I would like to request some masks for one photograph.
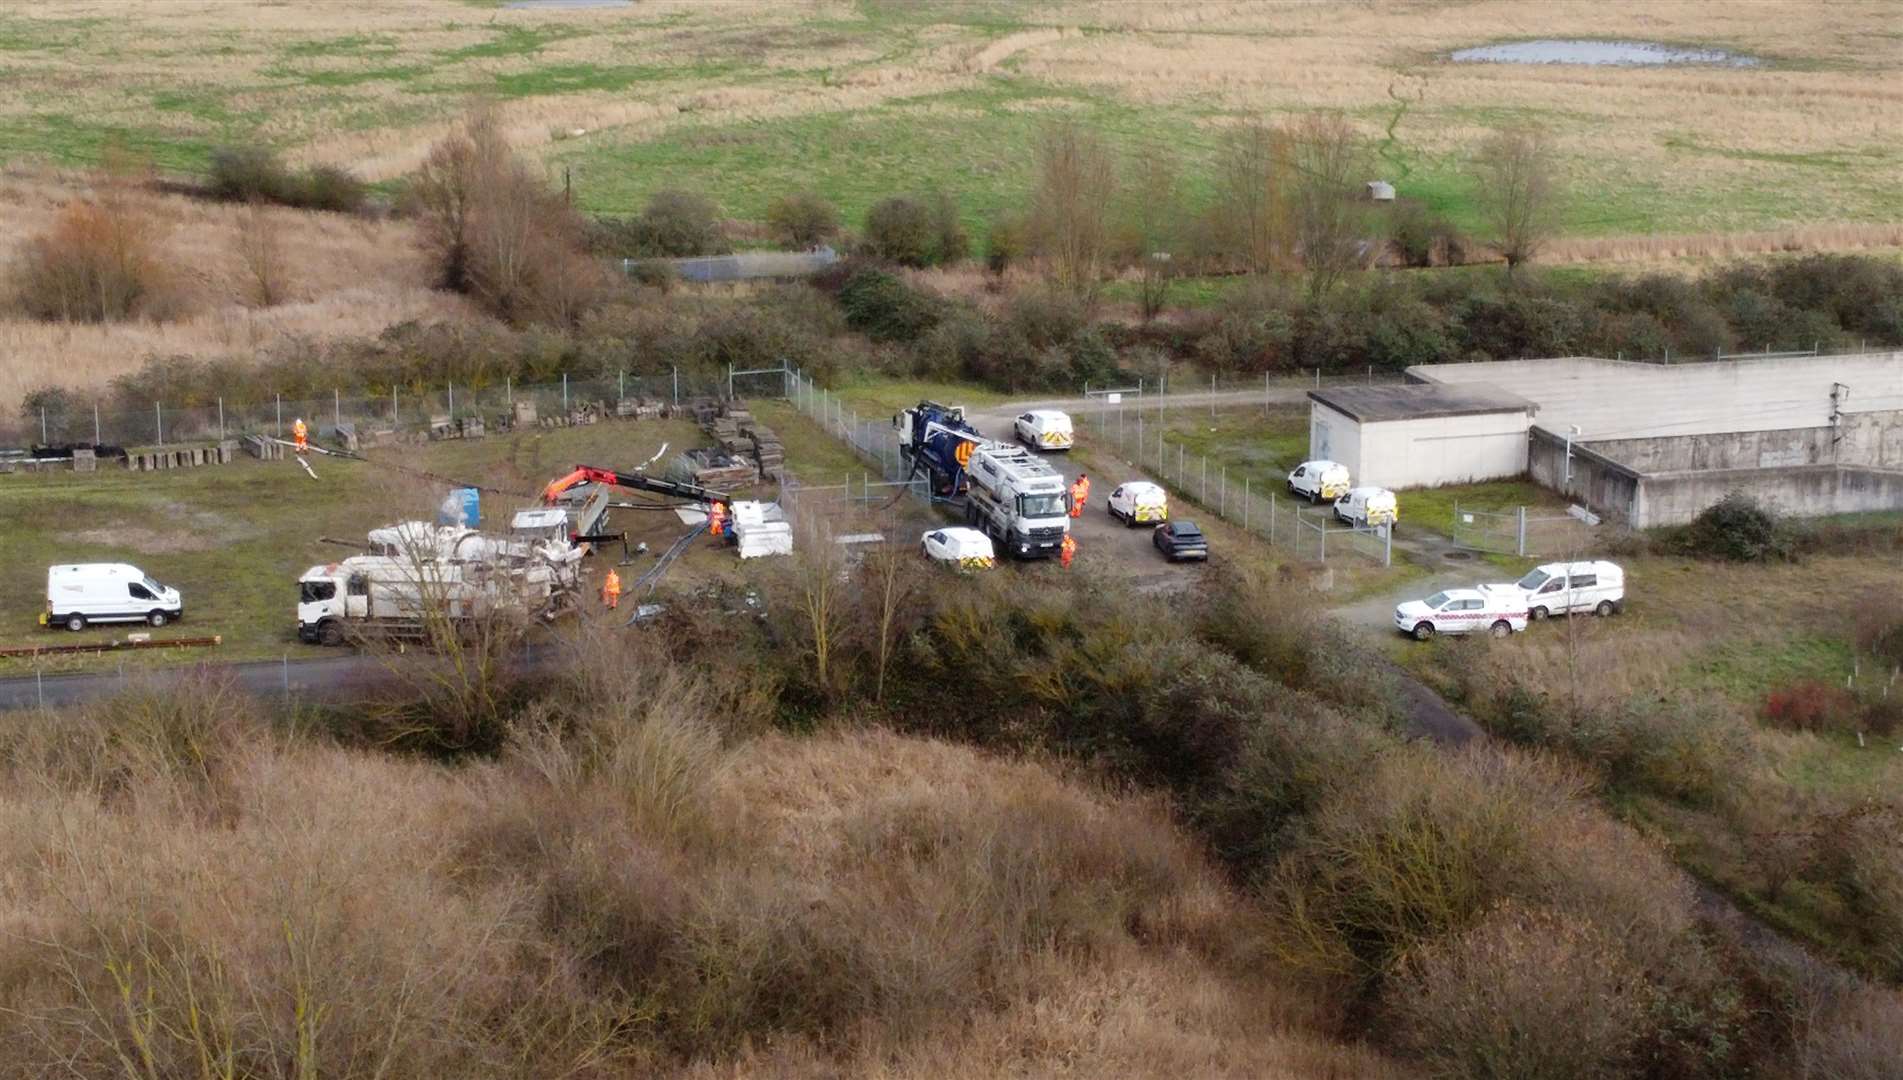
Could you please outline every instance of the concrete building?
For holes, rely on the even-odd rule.
[[[1731,490],[1742,491],[1789,514],[1806,515],[1903,509],[1903,352],[1835,356],[1772,357],[1667,365],[1582,357],[1424,366],[1408,369],[1410,380],[1442,388],[1486,388],[1520,395],[1537,404],[1537,418],[1528,427],[1526,471],[1537,481],[1637,528],[1684,523]]]
[[[1528,430],[1535,408],[1528,399],[1482,383],[1351,387],[1311,391],[1311,457],[1334,460],[1348,467],[1355,483],[1400,488],[1471,482],[1522,475],[1527,469]]]

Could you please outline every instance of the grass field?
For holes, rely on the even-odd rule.
[[[1032,137],[1048,117],[1078,116],[1123,149],[1163,145],[1182,158],[1189,192],[1207,190],[1223,129],[1240,118],[1322,108],[1343,110],[1377,143],[1381,174],[1471,229],[1477,222],[1463,159],[1494,124],[1532,120],[1554,131],[1571,185],[1564,228],[1575,237],[1707,233],[1891,220],[1887,194],[1900,159],[1894,4],[1823,5],[1767,0],[1741,19],[1735,7],[1694,2],[1591,4],[1239,4],[1202,0],[1169,5],[1027,0],[1023,3],[882,0],[731,3],[648,0],[625,9],[521,10],[461,0],[347,0],[321,5],[238,6],[213,0],[53,0],[0,13],[0,55],[16,92],[0,102],[0,158],[86,164],[117,144],[175,170],[202,169],[216,144],[261,140],[300,160],[339,161],[380,182],[406,174],[471,98],[497,101],[511,134],[571,171],[581,205],[625,213],[662,186],[709,192],[734,215],[756,218],[773,195],[809,187],[835,200],[853,221],[879,196],[934,186],[955,194],[972,225],[1023,200]],[[1447,63],[1447,51],[1466,45],[1533,36],[1594,36],[1722,46],[1759,56],[1763,66],[1632,69]]]

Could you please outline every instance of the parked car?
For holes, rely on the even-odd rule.
[[[1356,527],[1393,526],[1398,525],[1398,501],[1393,493],[1383,488],[1369,486],[1352,488],[1334,504],[1334,514],[1340,521]]]
[[[1072,422],[1067,413],[1056,410],[1032,410],[1018,416],[1014,423],[1014,431],[1017,438],[1031,448],[1039,450],[1067,450],[1072,447],[1074,439]]]
[[[1349,492],[1351,485],[1350,474],[1346,466],[1327,460],[1305,461],[1288,475],[1288,489],[1291,495],[1308,499],[1311,503],[1337,500]]]
[[[1516,583],[1484,586],[1488,590],[1509,594],[1528,605],[1530,619],[1537,620],[1553,615],[1589,612],[1606,617],[1624,608],[1623,569],[1617,565],[1603,560],[1582,562],[1545,564],[1535,568]]]
[[[991,539],[979,529],[959,526],[937,529],[926,532],[921,539],[921,552],[929,559],[965,570],[980,570],[995,566],[995,550]]]
[[[157,628],[182,618],[182,599],[177,589],[162,585],[133,565],[120,563],[58,564],[48,568],[46,607],[40,618],[41,625],[62,625],[72,631],[82,630],[91,623],[143,622]]]
[[[1418,640],[1425,640],[1437,634],[1462,634],[1486,631],[1499,638],[1526,628],[1528,617],[1526,606],[1507,595],[1479,589],[1449,589],[1434,594],[1424,600],[1404,602],[1396,607],[1394,617],[1396,628]]]
[[[1159,485],[1146,481],[1130,481],[1118,486],[1111,494],[1107,503],[1109,515],[1130,527],[1140,524],[1166,522],[1169,518],[1167,492]]]
[[[1193,521],[1175,520],[1158,525],[1153,532],[1153,544],[1172,562],[1188,559],[1205,560],[1208,556],[1208,547],[1206,537]]]

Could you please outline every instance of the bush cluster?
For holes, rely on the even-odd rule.
[[[1750,496],[1734,491],[1700,512],[1678,535],[1678,547],[1685,553],[1695,557],[1745,563],[1788,561],[1797,554],[1796,534],[1780,516]]]
[[[212,153],[207,188],[212,197],[225,201],[244,202],[260,201],[305,209],[351,213],[362,208],[369,188],[346,168],[323,163],[297,172],[285,166],[275,151],[257,144],[216,148]]]

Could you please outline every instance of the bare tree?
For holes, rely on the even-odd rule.
[[[1216,201],[1217,225],[1226,245],[1241,257],[1252,272],[1263,273],[1288,260],[1289,238],[1288,171],[1291,163],[1288,134],[1257,120],[1232,131],[1225,142],[1219,166]]]
[[[812,659],[814,680],[823,693],[832,694],[837,673],[832,661],[845,631],[850,602],[849,578],[842,550],[829,523],[818,507],[804,508],[795,516],[798,533],[792,588]]]
[[[888,543],[868,558],[863,568],[864,580],[862,594],[869,600],[876,629],[875,650],[876,666],[874,698],[883,702],[883,690],[893,652],[897,644],[911,597],[917,585],[917,554],[902,546]]]
[[[1317,113],[1308,116],[1291,128],[1289,146],[1291,157],[1291,209],[1302,260],[1309,274],[1309,294],[1315,299],[1325,294],[1349,272],[1369,265],[1376,251],[1374,219],[1359,196],[1369,168],[1367,142],[1339,113]]]
[[[1062,120],[1045,129],[1038,142],[1038,178],[1031,202],[1030,226],[1038,252],[1045,257],[1056,284],[1083,298],[1095,295],[1107,246],[1109,213],[1116,187],[1112,154],[1100,138],[1072,120]]]
[[[1180,237],[1179,176],[1176,160],[1159,146],[1142,150],[1129,162],[1129,178],[1124,186],[1125,200],[1123,247],[1139,275],[1139,303],[1144,321],[1152,320],[1162,310],[1174,272],[1174,246]]]
[[[1509,279],[1521,264],[1532,261],[1555,229],[1559,194],[1552,146],[1543,131],[1524,127],[1499,130],[1483,144],[1476,160],[1482,210],[1492,236],[1491,243],[1506,260]]]
[[[260,201],[253,201],[242,213],[233,243],[243,272],[248,294],[247,302],[258,307],[270,307],[282,302],[287,294],[287,267],[283,249],[281,220]]]

